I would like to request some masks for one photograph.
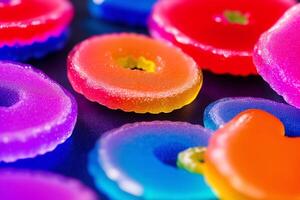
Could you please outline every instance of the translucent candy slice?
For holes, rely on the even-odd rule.
[[[69,31],[65,31],[60,34],[60,35],[52,37],[50,37],[46,40],[41,42],[33,42],[32,44],[26,45],[18,44],[20,43],[10,46],[8,45],[0,47],[0,60],[22,61],[25,61],[34,58],[38,59],[43,57],[47,55],[49,53],[54,52],[63,48],[67,40],[69,35]]]
[[[242,112],[248,109],[259,109],[263,110],[272,114],[281,120],[285,127],[286,132],[287,136],[295,137],[300,136],[300,110],[289,105],[282,103],[275,102],[270,100],[260,98],[244,97],[239,98],[227,98],[221,99],[211,104],[205,109],[204,116],[204,123],[205,127],[213,130],[217,130],[223,126],[237,115]]]
[[[213,2],[210,0],[163,0],[156,3],[150,22],[150,33],[156,38],[161,38],[169,41],[180,47],[184,51],[193,57],[201,68],[207,69],[215,73],[220,74],[228,73],[234,75],[244,75],[257,74],[255,67],[252,61],[252,55],[253,49],[260,35],[274,24],[287,9],[297,2],[293,0],[215,0]],[[265,12],[271,10],[273,12]]]
[[[256,65],[258,72],[270,85],[278,94],[283,96],[288,103],[299,108],[300,108],[300,68],[299,70],[300,62],[300,41],[299,37],[300,27],[300,5],[296,5],[286,12],[284,16],[268,31],[262,35],[255,49],[254,56],[254,62]]]
[[[91,101],[95,101],[103,105],[112,109],[120,109],[125,111],[141,113],[152,113],[169,112],[182,107],[192,102],[196,97],[202,85],[202,74],[194,61],[180,50],[172,45],[151,39],[145,36],[133,34],[117,34],[96,36],[86,40],[76,46],[70,54],[68,60],[68,76],[73,88]]]
[[[71,135],[76,122],[77,114],[77,105],[75,99],[64,89],[41,72],[27,65],[7,62],[0,62],[0,161],[11,162],[18,159],[34,157],[52,150],[59,144],[63,143]]]
[[[96,195],[89,189],[84,186],[79,182],[75,180],[68,178],[62,177],[58,175],[48,173],[34,172],[25,171],[7,170],[2,169],[0,172],[0,198],[4,200],[54,200],[97,200]]]
[[[202,175],[192,174],[176,167],[177,153],[190,147],[201,146],[206,146],[211,132],[199,126],[181,122],[145,122],[129,124],[109,132],[102,137],[91,154],[89,168],[99,189],[100,189],[114,199],[166,199],[170,200],[174,199],[215,199],[214,195],[204,181]]]
[[[284,199],[295,200],[300,198],[300,185],[299,181],[300,171],[300,153],[299,149],[300,145],[300,138],[295,138],[285,137],[284,125],[274,116],[264,111],[258,110],[248,110],[241,113],[212,135],[205,155],[204,174],[207,181],[214,189],[217,193],[220,199],[237,199],[241,200],[256,199],[270,200],[271,199],[282,200]]]
[[[66,33],[70,22],[73,17],[73,8],[71,4],[68,0],[53,0],[49,1],[33,0],[8,0],[4,1],[0,1],[0,52],[4,52],[0,57],[1,59],[26,60],[33,57],[38,58],[61,47],[66,39]]]
[[[148,18],[151,12],[153,4],[158,0],[125,0],[127,1],[121,0],[89,0],[89,9],[92,15],[96,17],[114,22],[121,23],[129,25],[138,26],[146,26]]]

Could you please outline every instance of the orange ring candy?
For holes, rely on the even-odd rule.
[[[152,113],[169,112],[182,107],[192,102],[196,97],[200,90],[203,81],[202,74],[194,60],[185,54],[176,47],[170,44],[154,40],[146,36],[122,33],[98,36],[93,37],[84,41],[75,47],[71,52],[68,58],[68,77],[74,89],[90,100],[95,101],[111,109],[120,109],[128,112],[145,113],[147,112]]]

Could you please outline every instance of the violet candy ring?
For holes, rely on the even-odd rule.
[[[0,170],[0,189],[1,199],[6,200],[54,200],[97,200],[96,195],[88,188],[83,185],[78,181],[73,179],[63,177],[58,175],[47,173],[23,171],[7,170]]]
[[[75,99],[64,89],[41,72],[28,65],[0,61],[0,161],[8,162],[12,162],[18,159],[27,158],[31,158],[36,156],[53,150],[59,144],[63,143],[71,134],[75,126],[77,115],[77,105]]]

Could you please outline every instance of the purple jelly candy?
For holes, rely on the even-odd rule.
[[[30,67],[32,66],[15,63],[0,61],[0,161],[8,162],[12,162],[18,159],[29,158],[51,151],[58,145],[64,142],[71,135],[75,125],[77,117],[77,105],[75,99],[64,89],[41,72]]]
[[[91,190],[87,188],[77,181],[73,179],[67,178],[61,176],[48,173],[37,173],[20,171],[2,170],[0,172],[0,199],[5,200],[57,200],[95,200],[97,199],[95,195]]]

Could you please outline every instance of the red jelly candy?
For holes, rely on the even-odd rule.
[[[0,45],[15,45],[15,43],[28,44],[37,41],[43,41],[49,38],[49,36],[56,36],[60,34],[69,24],[73,16],[73,8],[71,4],[68,0],[8,0],[0,0]]]
[[[255,44],[262,33],[272,26],[287,9],[296,3],[294,0],[171,0],[161,0],[156,5],[150,21],[150,32],[154,37],[168,40],[180,47],[197,61],[198,65],[215,73],[222,74],[227,73],[235,75],[242,75],[257,74],[257,73],[252,61],[252,52]]]

